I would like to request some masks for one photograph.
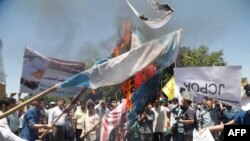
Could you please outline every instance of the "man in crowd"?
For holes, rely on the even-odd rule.
[[[149,103],[145,108],[145,109],[144,113],[140,116],[139,120],[141,123],[141,128],[139,129],[141,134],[140,133],[140,137],[141,141],[153,141],[153,135],[152,137],[153,131],[153,122],[155,118],[155,114],[154,113],[151,109],[152,109],[152,105]]]
[[[43,109],[42,104],[42,100],[44,99],[39,99],[33,102],[34,107],[30,108],[25,114],[23,120],[23,124],[21,132],[21,138],[22,138],[29,141],[36,141],[34,140],[38,139],[38,130],[39,128],[43,128],[47,129],[51,128],[51,126],[46,124],[39,124],[40,120],[40,116],[41,116],[40,110]]]
[[[85,138],[86,141],[93,141],[100,140],[97,137],[97,133],[96,131],[100,123],[100,117],[96,113],[94,107],[95,107],[95,103],[91,100],[88,100],[86,105],[88,110],[88,113],[85,119],[84,120],[83,128],[82,133],[80,137],[81,138]]]
[[[76,125],[74,126],[76,134],[76,141],[80,141],[80,139],[81,141],[80,136],[82,132],[83,124],[85,118],[87,114],[86,103],[80,100],[77,103],[76,112],[75,110],[74,117],[75,123]]]
[[[6,117],[5,117],[1,119],[0,120],[0,140],[3,141],[26,141],[22,139],[13,133],[11,131],[8,125],[8,121]],[[7,107],[8,107],[10,103],[7,98],[3,98],[5,99],[0,99],[0,115],[4,113],[5,111],[6,113]]]
[[[193,132],[194,128],[197,128],[197,123],[195,111],[191,106],[192,100],[190,97],[186,96],[187,97],[183,97],[181,105],[182,110],[182,114],[178,115],[180,116],[176,118],[176,119],[178,126],[177,128],[181,128],[183,132],[178,132],[176,137],[175,140],[178,141],[192,141],[193,139]],[[179,130],[181,129],[176,129]]]
[[[153,129],[154,133],[153,134],[153,140],[156,141],[162,141],[164,136],[164,134],[166,131],[165,124],[167,116],[167,112],[169,112],[169,109],[166,107],[160,105],[160,101],[161,100],[157,99],[155,101],[155,107],[151,109],[153,110],[151,111],[153,111],[155,115],[155,119],[153,125],[154,126]]]
[[[231,120],[225,124],[222,124],[206,128],[203,128],[199,131],[201,135],[206,129],[209,129],[211,133],[212,132],[216,132],[223,131],[224,129],[224,125],[250,125],[250,109],[249,107],[245,109],[242,110],[245,110],[240,112],[233,118],[235,119]]]
[[[223,118],[224,117],[226,118],[225,122],[221,121],[224,123],[229,122],[227,121],[233,120],[236,115],[241,111],[242,111],[240,108],[226,104],[222,104],[220,101],[219,105],[221,110],[221,114]]]
[[[98,105],[95,106],[96,113],[100,116],[101,119],[108,110],[107,109],[107,108],[106,104],[104,100],[100,100]]]
[[[11,130],[14,134],[19,135],[19,121],[18,112],[16,112],[18,111],[14,112],[7,117],[9,121],[9,126]],[[16,99],[12,98],[9,98],[10,104],[9,109],[10,109],[16,106]]]
[[[179,99],[178,98],[174,98],[171,102],[171,104],[169,106],[171,112],[170,117],[170,123],[172,135],[174,141],[176,141],[177,135],[179,131],[178,132],[178,124],[176,120],[176,116],[177,118],[182,112],[179,102]],[[180,131],[181,132],[182,132],[182,128]]]
[[[213,99],[208,99],[206,102],[206,108],[202,111],[201,111],[200,115],[199,128],[205,128],[210,127],[216,125],[218,125],[220,123],[219,120],[219,112],[218,110],[214,105]],[[218,138],[218,134],[213,134],[214,139],[217,139]]]
[[[65,136],[64,138],[66,127],[67,115],[68,114],[64,113],[55,124],[53,127],[52,132],[52,140],[55,141],[63,141],[65,140]],[[48,124],[52,125],[53,122],[62,114],[64,109],[65,102],[66,101],[62,98],[58,100],[57,105],[57,106],[51,109],[49,113],[48,120]]]
[[[106,100],[101,99],[98,104],[98,105],[95,106],[95,110],[98,115],[99,115],[100,119],[102,119],[106,112],[107,114],[108,110],[105,102],[105,101]],[[97,130],[97,138],[100,138],[100,125]]]

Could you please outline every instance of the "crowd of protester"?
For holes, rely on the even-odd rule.
[[[176,98],[169,100],[162,95],[146,105],[144,112],[138,115],[136,121],[132,127],[127,130],[124,140],[131,141],[193,141],[193,129],[199,130],[201,134],[206,129],[210,130],[215,141],[224,141],[223,128],[223,124],[227,124],[231,125],[236,124],[250,124],[250,111],[243,111],[239,108],[222,103],[210,98],[205,98],[199,103],[193,103],[192,99],[188,97],[184,97],[180,100]],[[42,98],[35,101],[30,105],[4,118],[0,119],[0,140],[15,141],[21,141],[25,140],[32,141],[38,140],[49,141],[96,141],[100,140],[100,128],[101,120],[105,114],[114,109],[120,102],[107,100],[109,101],[102,100],[93,102],[90,98],[88,101],[78,100],[71,110],[69,110],[65,113],[63,113],[66,106],[65,99],[61,98],[57,102],[52,101],[46,105]],[[7,97],[0,100],[0,114],[1,114],[17,105],[16,99]],[[119,129],[116,129],[111,132],[109,139],[113,141],[119,140]],[[41,139],[41,136],[46,130],[50,131]],[[59,120],[55,121],[59,116],[60,116]]]

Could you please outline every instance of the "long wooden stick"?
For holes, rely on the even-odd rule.
[[[84,87],[80,92],[76,94],[72,101],[68,104],[61,114],[52,122],[51,127],[53,127],[58,120],[62,117],[62,115],[66,113],[73,108],[73,107],[76,102],[82,95],[86,90]],[[50,129],[46,129],[46,131],[40,136],[39,137],[40,139],[44,138],[44,136],[48,133]]]
[[[20,109],[34,101],[41,98],[46,95],[58,88],[58,85],[56,85],[40,93],[28,100],[18,105],[7,111],[1,115],[0,114],[0,119],[1,119],[7,116]]]
[[[96,129],[95,128],[102,122],[100,121],[88,131],[80,138],[83,139],[92,131]]]

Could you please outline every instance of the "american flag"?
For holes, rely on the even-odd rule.
[[[127,101],[125,100],[123,100],[115,109],[105,114],[103,118],[102,117],[101,126],[101,130],[100,141],[107,141],[109,140],[111,131],[116,128],[119,128],[120,133],[121,133],[118,138],[121,141],[124,139],[125,129],[126,117],[127,109],[127,105],[126,107]]]

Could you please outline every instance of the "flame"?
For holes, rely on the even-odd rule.
[[[120,55],[121,53],[121,49],[119,47],[122,45],[118,45],[113,51],[112,55],[115,57]]]
[[[126,48],[127,46],[128,50],[130,49],[131,45],[132,30],[132,25],[131,21],[127,21],[124,25],[124,28],[125,32],[123,38],[125,46]]]
[[[127,99],[127,106],[129,110],[132,108],[131,94],[132,96],[131,90],[132,84],[131,86],[132,80],[131,79],[127,79],[126,81],[121,84],[121,88],[124,94],[126,99]]]
[[[128,22],[124,23],[123,28],[124,30],[123,37],[117,44],[117,45],[114,49],[112,53],[112,56],[115,57],[120,55],[130,50],[131,45],[132,29],[132,25],[131,21],[126,21]]]
[[[117,44],[117,45],[114,49],[112,53],[112,56],[115,57],[120,55],[130,50],[131,46],[132,30],[132,22],[130,21],[128,21],[124,23],[123,28],[124,32],[122,38]],[[131,95],[132,95],[131,89],[132,85],[131,85],[134,78],[130,78],[121,84],[121,88],[127,100],[127,105],[128,109],[131,109],[132,107]]]

